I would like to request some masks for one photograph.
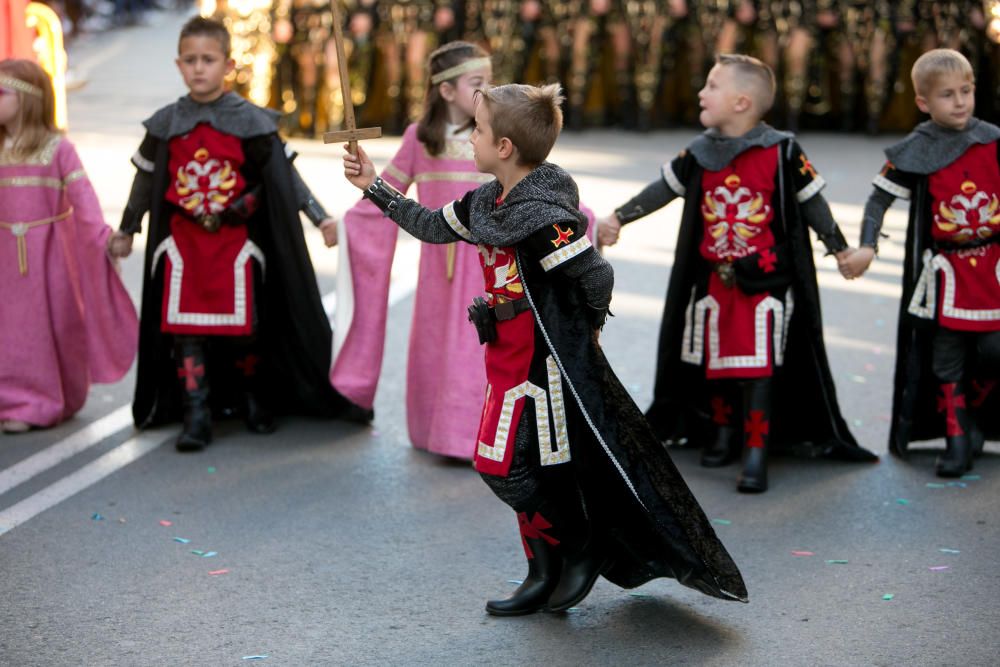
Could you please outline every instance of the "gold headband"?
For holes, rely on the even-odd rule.
[[[43,90],[23,80],[7,76],[0,75],[0,87],[4,87],[15,90],[38,97],[43,97]]]
[[[431,83],[435,85],[453,78],[465,73],[479,69],[487,68],[491,68],[491,59],[486,57],[467,60],[457,65],[442,71],[436,74],[431,77]]]

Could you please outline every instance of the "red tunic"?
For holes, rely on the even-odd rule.
[[[940,250],[932,265],[942,273],[937,303],[938,323],[946,328],[965,331],[1000,331],[1000,244],[993,242],[982,245],[1000,231],[1000,166],[997,159],[997,146],[995,142],[971,147],[953,163],[929,176],[929,188],[933,212],[932,235],[935,241],[947,244],[950,248]]]
[[[700,247],[701,255],[715,267],[774,247],[775,239],[770,225],[775,215],[771,205],[778,165],[779,146],[752,148],[740,154],[721,171],[703,171],[701,212],[704,224],[703,238]],[[769,315],[776,310],[779,302],[767,293],[747,294],[734,283],[727,286],[716,270],[710,276],[707,294],[698,304],[702,325],[694,335],[704,337],[706,379],[770,377],[774,364],[772,347],[773,321]]]
[[[160,256],[164,256],[164,287],[161,326],[162,331],[175,334],[241,336],[253,332],[253,277],[250,259],[255,258],[263,265],[264,258],[259,248],[249,238],[244,225],[224,225],[214,232],[207,231],[197,221],[204,216],[221,214],[247,187],[240,170],[244,162],[241,140],[201,123],[189,133],[170,139],[168,168],[171,178],[165,198],[177,208],[170,220],[171,233],[156,250],[154,268]]]
[[[547,395],[535,396],[538,388],[528,382],[531,361],[535,351],[534,330],[534,319],[531,311],[524,311],[509,320],[497,321],[497,339],[486,345],[485,356],[487,391],[479,430],[475,466],[477,471],[495,475],[506,475],[512,460],[516,431],[527,397],[535,399],[536,405],[547,411]],[[506,301],[516,301],[524,298],[524,291],[516,263],[514,249],[480,245],[480,261],[483,269],[487,299],[492,305]]]

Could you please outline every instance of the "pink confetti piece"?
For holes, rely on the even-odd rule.
[[[951,566],[932,566],[928,568],[931,571],[936,571],[934,572],[949,570]]]
[[[790,552],[792,555],[801,557],[808,556],[814,556],[815,554],[814,552],[806,551],[796,551],[798,550]]]
[[[172,522],[168,520],[161,520],[157,523],[162,526],[165,527],[169,527],[173,525],[173,522]]]
[[[870,363],[868,363],[864,365],[864,370],[871,372],[875,370],[875,365]]]
[[[208,574],[214,576],[228,574],[230,570],[226,569],[221,569],[219,570],[209,571]]]

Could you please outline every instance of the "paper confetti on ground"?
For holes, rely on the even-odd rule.
[[[957,554],[961,553],[960,550],[947,548],[941,548],[938,550],[942,553],[951,554]]]
[[[827,564],[848,564],[848,560],[844,559],[831,559],[826,561]]]
[[[954,482],[948,482],[947,485],[948,487],[957,488],[967,488],[967,484],[963,482],[956,482],[952,481]]]
[[[169,527],[173,525],[172,521],[166,520],[160,520],[158,525],[165,527]]]
[[[928,488],[946,488],[946,485],[942,483],[927,483],[926,486]]]
[[[92,520],[99,521],[104,520],[104,518],[101,514],[97,513],[95,513],[91,516]]]
[[[961,477],[962,480],[973,481],[982,479],[981,478],[981,476],[977,474],[968,474]]]
[[[910,500],[903,498],[896,498],[896,503],[900,505],[906,505],[910,504]]]
[[[192,540],[188,539],[179,537],[173,537],[174,541],[183,544],[187,544]]]
[[[191,553],[195,555],[202,556],[203,556],[205,552],[200,550],[191,550]]]
[[[653,597],[649,594],[640,592],[630,592],[630,596],[637,598],[649,598]]]
[[[201,554],[202,557],[206,558],[213,557],[218,555],[218,553],[214,551],[209,551]]]
[[[794,556],[802,557],[813,556],[816,554],[814,552],[806,551],[799,551],[798,550],[790,552]]]
[[[266,654],[262,654],[260,655],[255,655],[243,656],[241,660],[261,660],[265,659],[270,656]]]
[[[887,594],[889,593],[882,595],[882,600],[886,601],[890,601],[894,598],[894,594]]]
[[[867,381],[865,377],[861,375],[851,375],[851,380],[857,383],[866,383]]]
[[[219,570],[209,571],[208,574],[213,576],[226,574],[230,573],[228,569],[221,569]]]
[[[720,525],[731,525],[733,521],[725,519],[717,518],[716,519],[712,519],[712,523],[713,523]]]
[[[523,580],[510,579],[506,581],[508,582],[507,583],[519,585],[523,583]]]
[[[212,466],[208,467],[207,467],[206,471],[208,474],[212,474],[216,473],[216,468]]]
[[[928,568],[931,571],[944,571],[950,569],[950,566],[932,566]]]

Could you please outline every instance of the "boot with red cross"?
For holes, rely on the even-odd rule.
[[[176,442],[176,450],[181,451],[199,451],[211,442],[211,414],[208,402],[209,390],[205,367],[204,338],[198,337],[178,336],[175,341],[175,360],[183,398],[184,412],[183,429]]]
[[[705,467],[721,467],[729,464],[736,460],[739,451],[738,446],[734,447],[736,432],[734,425],[734,408],[728,394],[721,386],[718,391],[714,392],[710,402],[710,406],[712,414],[711,418],[713,425],[714,437],[709,445],[702,450],[701,465]]]
[[[528,574],[512,596],[504,600],[489,600],[486,605],[486,610],[489,614],[497,616],[514,616],[530,614],[542,610],[546,605],[550,595],[559,583],[562,559],[560,546],[561,542],[554,534],[552,521],[558,521],[556,509],[549,502],[534,503],[534,507],[517,513],[522,543],[528,562]]]
[[[251,346],[247,345],[242,347],[235,363],[238,372],[243,376],[244,390],[244,418],[248,429],[253,432],[263,434],[273,433],[276,429],[272,413],[262,400],[261,384],[259,370],[260,358]]]
[[[996,387],[997,379],[972,379],[970,395],[972,411],[968,414],[969,428],[969,436],[971,441],[973,458],[977,458],[982,455],[985,445],[985,436],[978,422],[978,416],[983,414],[985,403]]]
[[[767,472],[767,460],[771,413],[771,378],[761,378],[746,382],[744,386],[744,442],[742,470],[737,483],[738,491],[746,493],[761,493],[768,489]]]
[[[937,404],[938,411],[944,415],[946,430],[946,452],[937,459],[936,470],[938,476],[948,478],[960,477],[972,468],[973,445],[969,432],[969,418],[966,398],[959,383],[945,383],[940,385],[941,392]]]

